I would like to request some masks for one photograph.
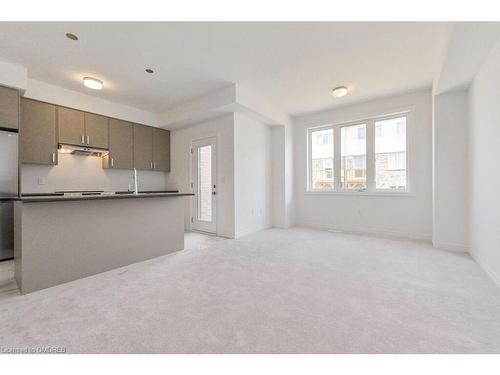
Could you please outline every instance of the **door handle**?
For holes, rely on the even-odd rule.
[[[216,195],[216,192],[214,191],[213,190],[212,195]]]
[[[150,168],[153,169],[153,163],[151,160],[150,164]]]
[[[90,137],[89,139],[89,135],[87,135],[87,145],[91,144],[89,142]]]
[[[114,160],[115,159],[111,158],[111,167],[115,166],[114,165]]]
[[[81,136],[81,143],[84,144],[85,144],[85,139],[83,133]]]
[[[52,153],[52,163],[55,164],[55,159],[56,161],[55,157],[55,153]]]

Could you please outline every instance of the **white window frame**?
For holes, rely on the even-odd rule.
[[[413,109],[405,109],[388,114],[376,116],[371,116],[364,119],[335,124],[325,125],[307,128],[306,136],[307,138],[307,179],[306,194],[325,194],[354,195],[401,196],[415,196],[415,179],[413,161],[413,150],[416,150],[415,143],[415,130],[413,126]],[[406,116],[406,190],[390,189],[376,189],[375,182],[375,122],[379,121],[392,119]],[[344,189],[341,185],[341,128],[356,125],[361,125],[366,123],[366,169],[367,189]],[[333,129],[333,141],[334,155],[333,165],[334,189],[313,189],[312,176],[312,132],[327,129]]]

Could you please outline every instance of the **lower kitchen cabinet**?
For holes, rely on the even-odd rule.
[[[114,119],[110,118],[109,121],[109,154],[103,158],[103,168],[118,169],[133,169],[134,167],[133,153],[134,145],[134,125],[126,121]]]
[[[21,135],[20,139],[21,147],[21,163],[27,163],[53,165],[57,165],[57,145],[56,122],[56,106],[54,105],[23,98],[21,101]]]

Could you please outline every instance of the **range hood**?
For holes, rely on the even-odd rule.
[[[59,144],[58,151],[60,153],[87,156],[93,156],[102,157],[110,153],[107,149],[96,148],[84,146],[79,146],[64,144]]]

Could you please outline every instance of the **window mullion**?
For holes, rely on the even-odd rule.
[[[375,191],[375,124],[375,120],[370,120],[366,122],[367,130],[366,129],[367,134],[366,141],[367,142],[366,146],[366,150],[367,156],[366,155],[367,163],[367,191]]]
[[[337,126],[333,128],[334,132],[334,190],[339,191],[341,190],[341,133],[341,127]]]

